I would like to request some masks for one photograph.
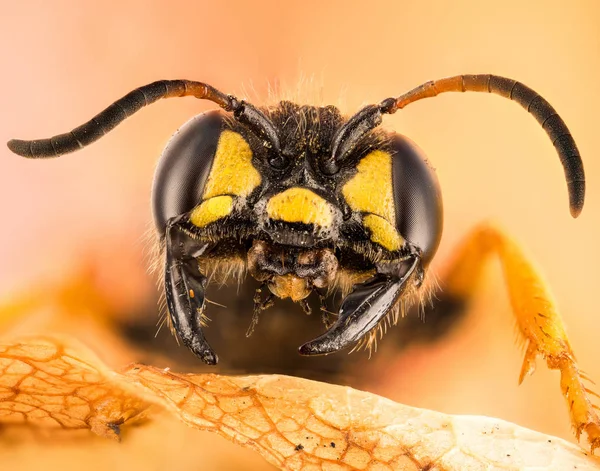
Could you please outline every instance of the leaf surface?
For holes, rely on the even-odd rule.
[[[145,417],[151,422],[162,408],[192,427],[217,433],[240,445],[253,449],[278,468],[286,470],[480,470],[589,470],[600,469],[600,459],[563,440],[532,431],[501,420],[474,416],[455,416],[405,406],[375,395],[349,388],[292,377],[273,375],[231,377],[211,374],[179,374],[145,365],[131,365],[119,372],[112,372],[83,347],[61,339],[37,338],[0,345],[0,424],[45,429],[89,429],[101,436],[118,438],[121,427]]]

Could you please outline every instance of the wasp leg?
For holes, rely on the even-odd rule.
[[[500,230],[488,224],[484,224],[475,229],[456,252],[449,266],[448,274],[443,281],[444,291],[454,298],[467,301],[475,290],[487,256],[494,254],[498,255],[502,266],[510,300],[519,330],[527,342],[527,346],[523,365],[520,374],[519,383],[535,370],[535,360],[538,355],[544,359],[550,369],[559,369],[561,376],[561,388],[568,405],[571,418],[578,440],[583,430],[587,433],[592,449],[600,447],[600,420],[590,399],[590,395],[596,395],[584,385],[585,375],[579,370],[560,315],[539,273],[532,265],[518,245]]]
[[[317,289],[317,293],[319,296],[319,302],[320,306],[319,309],[321,312],[321,321],[325,326],[326,329],[328,329],[334,324],[331,320],[330,315],[338,315],[334,313],[327,310],[327,306],[325,305],[325,301],[328,297],[321,291]]]
[[[266,285],[263,285],[255,291],[253,302],[254,302],[253,315],[250,325],[246,333],[246,337],[250,337],[252,335],[259,320],[259,316],[261,312],[268,309],[274,305],[274,295],[270,293],[267,296],[263,301],[262,296],[261,298],[262,288]]]
[[[309,304],[307,300],[308,299],[304,299],[300,301],[299,302],[299,303],[303,311],[306,315],[311,315],[312,313],[312,309]]]
[[[378,267],[378,272],[368,280],[355,286],[342,302],[337,321],[321,336],[301,346],[299,352],[303,355],[321,355],[336,352],[358,341],[368,334],[395,305],[400,297],[419,270],[420,259],[417,255],[406,260],[394,264],[391,271],[387,265],[384,273]]]
[[[178,217],[168,222],[165,239],[166,249],[165,288],[168,308],[174,328],[185,346],[208,365],[215,365],[218,361],[218,357],[208,343],[204,336],[200,319],[205,302],[205,288],[208,280],[200,271],[197,258],[207,250],[209,244],[197,241],[187,234],[180,225]]]

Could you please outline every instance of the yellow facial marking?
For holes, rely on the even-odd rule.
[[[190,218],[191,223],[198,227],[203,227],[228,215],[231,213],[233,206],[233,198],[230,196],[217,196],[203,202],[192,211]]]
[[[379,149],[366,155],[357,165],[357,174],[344,185],[342,193],[351,210],[374,214],[383,218],[394,227],[396,226],[392,184],[392,159],[390,154]]]
[[[404,244],[404,240],[398,233],[395,227],[391,225],[388,221],[378,216],[371,214],[364,216],[363,225],[370,230],[370,237],[373,242],[378,244],[391,251],[399,250]]]
[[[217,147],[211,171],[205,187],[203,197],[204,201],[216,196],[226,195],[247,196],[261,183],[261,176],[251,163],[252,157],[252,152],[248,143],[239,133],[226,130],[221,133]]]
[[[267,214],[271,219],[289,222],[299,222],[307,224],[314,224],[323,228],[331,226],[333,223],[334,211],[332,205],[322,198],[313,192],[304,188],[295,187],[287,190],[272,197],[268,202],[266,208]]]

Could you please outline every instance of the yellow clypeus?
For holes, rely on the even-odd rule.
[[[334,212],[332,205],[309,189],[297,187],[293,187],[271,197],[267,203],[266,210],[268,217],[274,220],[279,220],[287,222],[298,222],[308,224],[314,224],[323,228],[329,227],[333,224]]]

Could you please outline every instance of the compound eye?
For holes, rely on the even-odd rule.
[[[194,117],[182,126],[171,139],[167,145],[159,161],[155,174],[152,193],[152,203],[155,226],[159,233],[163,235],[168,220],[192,210],[202,199],[203,192],[212,166],[220,136],[224,125],[224,118],[218,110]]]
[[[396,135],[391,139],[393,192],[397,228],[402,237],[422,250],[422,262],[426,267],[435,254],[441,238],[443,222],[441,191],[434,170],[429,166],[423,151],[411,140],[401,135]]]

